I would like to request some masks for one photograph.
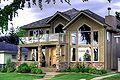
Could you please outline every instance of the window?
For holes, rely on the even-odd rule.
[[[95,47],[93,49],[93,54],[94,58],[93,56],[94,60],[94,61],[98,61],[98,49],[99,48]]]
[[[12,59],[17,59],[17,56],[16,55],[12,55]]]
[[[90,27],[86,26],[88,25],[84,25],[79,28],[78,39],[78,43],[79,45],[84,44],[91,44],[91,31]]]
[[[93,43],[94,45],[98,44],[98,31],[94,31],[93,34]]]
[[[30,36],[33,36],[33,31],[30,31]]]
[[[91,61],[91,47],[81,47],[79,48],[78,49],[78,61]]]
[[[71,33],[71,43],[72,45],[76,45],[76,33]]]
[[[76,61],[76,49],[75,48],[71,48],[71,61]]]
[[[110,32],[107,32],[107,41],[110,41]]]

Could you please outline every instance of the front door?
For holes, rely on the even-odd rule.
[[[49,53],[48,62],[48,66],[55,66],[56,64],[56,47],[51,47],[53,48],[49,48]]]

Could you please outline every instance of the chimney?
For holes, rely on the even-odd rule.
[[[117,20],[115,16],[111,15],[110,14],[111,9],[112,8],[108,7],[108,16],[105,16],[105,23],[109,25],[115,29],[116,29],[117,24]]]

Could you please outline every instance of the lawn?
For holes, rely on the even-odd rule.
[[[31,80],[43,78],[43,76],[34,75],[24,74],[20,74],[10,73],[6,73],[4,74],[0,74],[0,80]]]
[[[103,79],[104,80],[120,80],[120,74],[118,74],[113,76]]]
[[[84,79],[89,80],[97,76],[88,74],[79,73],[71,73],[67,74],[61,74],[57,75],[49,80],[77,80]]]

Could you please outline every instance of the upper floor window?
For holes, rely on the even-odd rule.
[[[79,29],[78,38],[78,42],[79,46],[81,44],[91,44],[91,28],[86,25],[81,26]]]
[[[72,45],[76,45],[76,33],[71,33],[71,43]]]
[[[56,27],[55,28],[55,33],[63,33],[63,29],[61,28],[65,27],[61,24],[60,24]]]
[[[31,30],[29,33],[30,36],[35,36],[36,37],[41,35],[42,33],[43,35],[43,30],[39,29],[40,30]]]

